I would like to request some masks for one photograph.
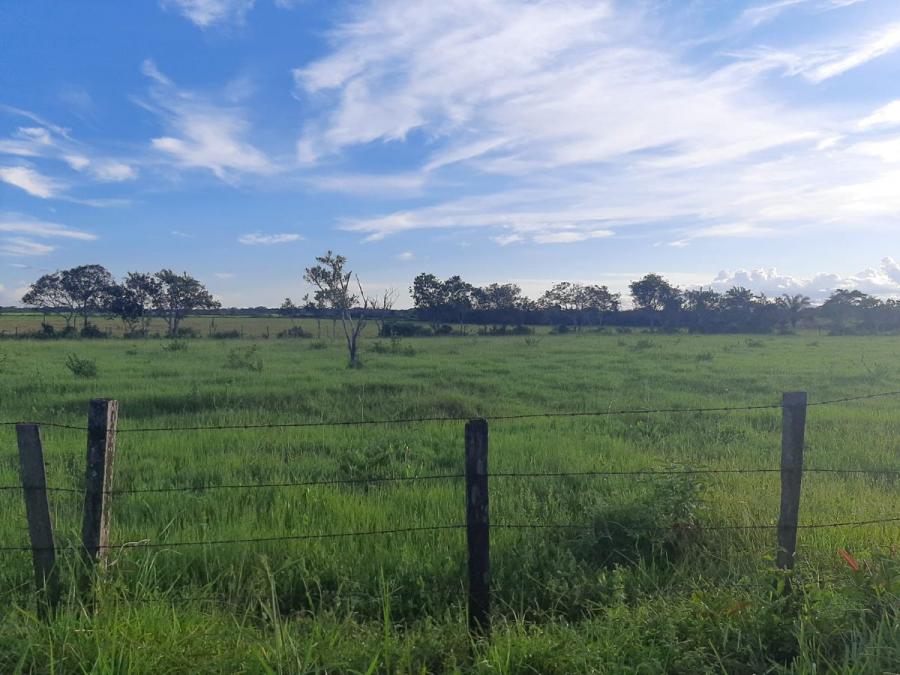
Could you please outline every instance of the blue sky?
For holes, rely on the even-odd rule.
[[[471,282],[515,281],[532,297],[560,279],[605,284],[618,291],[645,272],[661,272],[680,285],[743,285],[772,294],[800,291],[819,297],[836,287],[854,287],[883,295],[900,295],[900,97],[900,4],[893,0],[440,0],[137,0],[126,2],[32,0],[0,3],[0,304],[14,304],[28,283],[45,271],[96,261],[118,275],[130,270],[185,269],[202,279],[226,305],[278,304],[284,296],[303,296],[302,269],[328,248],[344,253],[371,292],[394,286],[403,296],[416,273],[461,274]]]

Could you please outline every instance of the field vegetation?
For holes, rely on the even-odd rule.
[[[322,486],[203,490],[203,486],[462,473],[464,432],[460,422],[390,425],[127,433],[126,429],[426,417],[470,417],[563,411],[736,406],[777,403],[783,390],[808,390],[811,401],[900,389],[900,358],[895,337],[614,334],[551,334],[520,336],[377,340],[371,332],[360,341],[361,369],[347,369],[346,347],[338,340],[69,340],[0,342],[0,420],[46,420],[83,427],[90,397],[120,400],[120,429],[115,477],[116,489],[188,487],[183,493],[116,494],[113,501],[111,562],[89,602],[76,591],[81,494],[51,494],[64,590],[63,605],[46,624],[36,617],[29,553],[0,551],[0,672],[672,672],[809,672],[876,673],[896,671],[900,660],[900,523],[801,530],[793,595],[783,595],[784,577],[774,570],[775,537],[771,529],[716,530],[722,526],[776,523],[780,480],[776,472],[661,477],[492,478],[491,521],[500,524],[581,524],[594,528],[496,528],[492,533],[494,632],[491,640],[470,639],[465,622],[465,532],[458,529],[330,539],[179,547],[188,542],[455,525],[464,523],[463,482],[457,479]],[[768,409],[721,414],[681,413],[494,421],[490,425],[490,471],[547,473],[597,470],[778,468],[781,413]],[[897,398],[809,408],[807,466],[894,471],[893,475],[808,474],[804,479],[801,523],[833,523],[894,517],[900,514]],[[76,487],[83,485],[85,433],[49,427],[42,430],[50,485]],[[1,490],[0,546],[28,546],[21,491]],[[14,428],[2,426],[0,485],[19,483]],[[215,319],[222,331],[239,324],[256,337],[289,319]],[[182,325],[208,326],[210,319],[187,317]]]

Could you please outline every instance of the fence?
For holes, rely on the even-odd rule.
[[[118,428],[118,402],[99,398],[90,402],[87,427],[48,422],[0,422],[0,426],[16,426],[20,465],[21,485],[0,486],[0,490],[23,490],[31,546],[0,546],[2,552],[32,552],[39,611],[46,616],[58,604],[60,591],[48,494],[55,492],[81,492],[81,489],[47,486],[40,426],[87,431],[87,451],[80,553],[85,564],[81,580],[82,590],[88,590],[95,567],[104,567],[108,550],[125,545],[109,543],[112,497],[123,494],[193,492],[197,491],[446,480],[465,480],[465,523],[359,531],[216,540],[128,543],[130,548],[167,548],[359,537],[446,530],[466,530],[468,561],[468,622],[474,634],[490,633],[491,581],[491,529],[519,529],[596,530],[596,525],[576,523],[491,523],[489,503],[489,479],[511,479],[592,476],[656,477],[677,475],[779,473],[781,480],[780,507],[777,525],[754,523],[739,525],[704,526],[705,530],[774,530],[776,535],[776,567],[787,572],[794,567],[798,530],[849,527],[900,522],[900,516],[840,522],[799,523],[802,477],[811,473],[900,476],[900,470],[809,468],[803,466],[807,407],[900,396],[900,390],[814,402],[809,403],[805,392],[784,393],[781,403],[732,407],[635,409],[502,415],[476,419],[453,417],[427,417],[400,419],[205,426]],[[465,472],[401,477],[380,476],[272,483],[197,485],[116,490],[113,485],[117,434],[237,429],[329,427],[464,421]],[[488,463],[489,421],[667,413],[715,413],[766,409],[782,409],[781,466],[774,468],[547,472],[490,472]],[[791,592],[789,574],[785,580],[785,592]]]

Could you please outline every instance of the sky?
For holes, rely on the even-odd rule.
[[[404,307],[415,274],[460,275],[471,283],[516,282],[533,298],[558,280],[603,284],[626,294],[628,282],[653,271],[682,286],[745,287],[772,295],[801,292],[819,299],[838,286],[893,297],[900,291],[900,118],[900,4],[895,0],[249,0],[33,0],[0,2],[0,305],[15,305],[30,282],[47,271],[98,262],[119,277],[128,271],[185,270],[202,280],[226,306],[276,305],[305,294],[302,271],[329,248],[346,256],[370,293],[396,288]]]

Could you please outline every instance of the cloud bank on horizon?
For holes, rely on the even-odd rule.
[[[900,7],[892,0],[750,0],[732,3],[601,0],[452,0],[441,3],[362,0],[328,3],[291,0],[160,0],[126,8],[109,3],[90,15],[41,0],[0,7],[0,57],[16,67],[5,73],[0,117],[0,304],[10,304],[27,278],[23,260],[41,260],[41,269],[100,261],[115,272],[179,265],[208,280],[226,303],[270,304],[299,291],[302,267],[327,248],[339,250],[374,284],[404,288],[422,268],[481,282],[577,279],[623,288],[624,275],[666,270],[684,285],[740,285],[771,294],[801,292],[817,297],[844,286],[882,295],[900,295],[900,235]],[[115,27],[126,21],[142,26],[139,39],[126,40]],[[54,35],[91,35],[74,52]]]

